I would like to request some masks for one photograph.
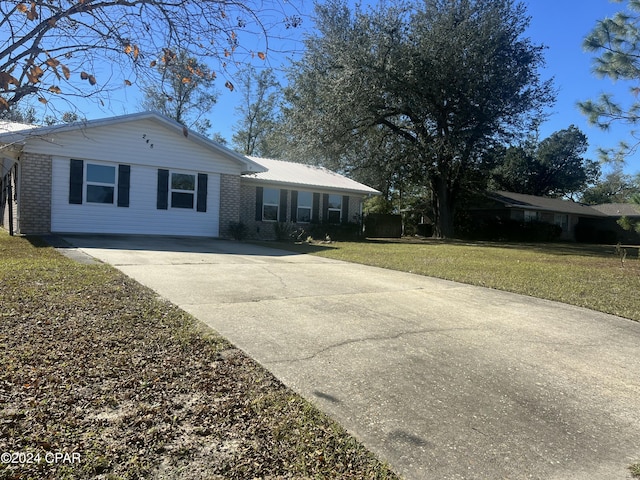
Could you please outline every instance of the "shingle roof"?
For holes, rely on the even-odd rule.
[[[497,191],[488,193],[489,197],[504,204],[507,207],[517,207],[532,210],[574,214],[600,217],[605,216],[605,214],[587,205],[569,200],[560,199],[508,192],[504,191]]]
[[[640,216],[640,205],[637,205],[629,203],[612,203],[610,204],[604,204],[596,205],[592,206],[592,208],[606,215],[611,216]]]
[[[381,193],[376,190],[323,167],[299,163],[249,156],[248,158],[258,164],[266,168],[266,172],[247,174],[243,175],[243,178],[265,181],[282,184],[304,187],[313,187],[333,190],[348,191],[363,194],[370,194],[377,195]]]

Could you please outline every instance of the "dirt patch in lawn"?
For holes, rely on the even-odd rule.
[[[344,430],[222,338],[206,330],[190,316],[106,265],[78,265],[37,241],[0,235],[0,427],[0,479],[123,478],[193,479],[210,478],[398,478]]]

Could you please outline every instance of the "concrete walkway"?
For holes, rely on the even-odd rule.
[[[211,326],[297,391],[333,417],[407,479],[630,479],[629,465],[640,461],[640,323],[557,303],[425,277],[232,242],[203,239],[86,236],[65,238],[83,252],[113,265]]]

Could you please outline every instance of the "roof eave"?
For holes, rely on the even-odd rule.
[[[241,178],[242,181],[249,181],[249,183],[258,184],[258,183],[265,184],[270,184],[279,186],[314,190],[312,189],[340,192],[348,192],[364,196],[373,195],[381,195],[381,192],[371,189],[373,191],[366,190],[354,189],[335,186],[331,186],[315,184],[286,182],[275,180],[258,178],[244,175]]]

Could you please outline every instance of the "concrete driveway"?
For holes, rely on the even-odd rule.
[[[110,264],[162,295],[225,336],[298,392],[333,417],[407,479],[630,479],[629,465],[640,461],[640,323],[557,303],[435,279],[232,242],[204,239],[85,236],[65,238],[84,252]]]

